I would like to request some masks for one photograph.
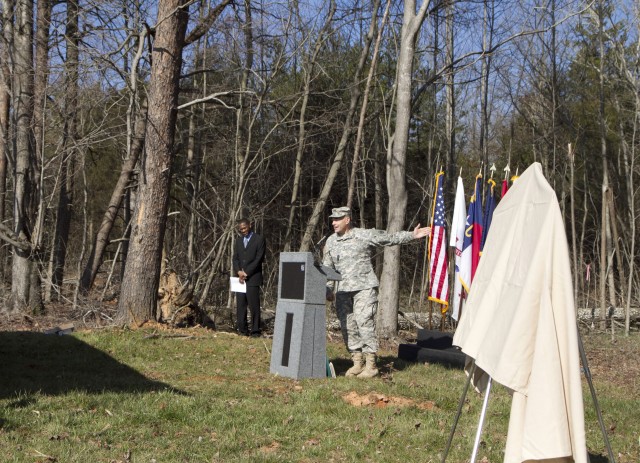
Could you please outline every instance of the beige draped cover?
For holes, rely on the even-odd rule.
[[[544,460],[587,462],[582,391],[575,308],[567,240],[559,206],[555,193],[543,176],[540,163],[535,163],[522,174],[497,207],[477,271],[454,338],[454,344],[475,361],[477,366],[497,381],[513,391],[513,396],[504,463]],[[473,385],[481,390],[486,382],[479,371]]]

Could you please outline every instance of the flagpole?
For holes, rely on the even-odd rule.
[[[451,294],[455,294],[455,281],[456,277],[455,266],[455,259],[456,253],[455,251],[449,254],[448,268],[449,274],[450,288]],[[450,304],[452,314],[450,317],[452,330],[455,331],[455,327],[453,325],[455,320],[453,317],[453,313],[455,309],[455,303]],[[452,219],[451,233],[453,234],[453,221]],[[454,296],[454,299],[450,300],[453,301],[458,296]]]
[[[464,389],[459,402],[457,411],[447,443],[442,458],[441,463],[445,463],[447,457],[451,446],[457,425],[459,421],[466,398],[471,380],[476,368],[475,360],[472,359],[472,365],[470,371],[468,372],[467,379]]]
[[[471,458],[470,463],[475,463],[478,449],[482,432],[483,425],[486,414],[490,392],[491,388],[492,380],[491,376],[489,376],[487,387],[485,393],[484,401],[476,434],[473,450]]]

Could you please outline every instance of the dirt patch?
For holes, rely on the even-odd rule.
[[[352,391],[341,397],[344,401],[353,406],[358,407],[365,407],[384,408],[389,406],[400,407],[409,407],[413,406],[422,410],[431,410],[436,409],[435,402],[431,401],[421,402],[417,402],[411,399],[400,397],[389,396],[373,392],[367,394],[361,395],[354,391]]]
[[[622,334],[617,334],[612,342],[610,334],[600,333],[582,334],[589,368],[594,378],[607,378],[607,382],[610,382],[636,396],[640,395],[640,340],[637,333],[625,338]]]
[[[276,452],[281,446],[280,442],[274,441],[273,442],[267,445],[260,447],[260,451],[265,454],[270,454]]]

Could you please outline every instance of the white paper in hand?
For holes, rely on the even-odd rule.
[[[241,283],[239,278],[237,277],[230,277],[230,290],[233,292],[246,293],[246,285],[245,283]]]

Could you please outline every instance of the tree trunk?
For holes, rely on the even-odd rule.
[[[570,195],[570,216],[571,232],[572,254],[574,282],[574,300],[577,305],[579,282],[581,281],[578,264],[577,247],[576,222],[575,205],[575,194],[576,192],[574,178],[575,154],[570,143],[568,146],[568,157],[570,169],[569,187]]]
[[[453,10],[454,6],[453,2],[447,3],[445,24],[446,32],[446,66],[449,71],[446,75],[446,129],[448,156],[446,171],[453,172],[456,167],[456,140],[455,119],[456,115],[455,82],[453,69],[455,53],[454,26]],[[454,181],[455,175],[448,175],[447,178],[446,192],[450,192],[450,197],[455,198]]]
[[[200,158],[196,144],[196,137],[195,133],[196,129],[196,107],[190,111],[189,117],[187,155],[187,167],[188,175],[186,188],[187,196],[190,205],[187,240],[187,262],[190,269],[194,267],[196,250],[196,229],[197,215],[196,211],[197,203],[197,197],[199,189]]]
[[[9,130],[9,116],[11,92],[11,77],[10,54],[8,50],[12,48],[13,36],[13,0],[2,0],[2,5],[3,9],[2,13],[4,46],[0,48],[0,62],[2,79],[0,82],[0,223],[4,223],[5,216],[6,184],[8,166],[8,160],[10,155]],[[0,247],[0,282],[4,282],[6,275],[6,264],[7,254],[4,247]]]
[[[491,54],[486,53],[493,48],[494,20],[494,2],[485,0],[484,5],[483,44],[481,91],[480,149],[481,158],[483,169],[483,174],[486,179],[486,170],[489,164],[488,157],[488,150],[489,106],[488,96],[489,90],[489,80],[491,65]]]
[[[558,147],[557,133],[558,99],[559,97],[557,63],[557,48],[556,25],[556,0],[551,0],[549,7],[551,34],[550,54],[551,66],[551,107],[552,155],[552,167],[549,171],[552,176],[552,185],[555,190],[556,187],[556,179],[558,176],[558,168],[556,156]],[[563,188],[564,190],[564,181]]]
[[[582,217],[580,239],[578,247],[579,251],[579,255],[580,281],[583,286],[582,287],[586,286],[587,294],[585,300],[586,306],[588,306],[590,302],[591,276],[591,266],[593,262],[593,258],[587,265],[584,258],[585,244],[585,238],[587,229],[586,225],[587,221],[587,214],[583,212]],[[583,169],[583,185],[585,185],[582,200],[582,210],[587,212],[589,204],[589,196],[588,194],[586,169]],[[583,263],[585,266],[585,274],[582,273]],[[582,279],[582,275],[584,275],[584,280]],[[586,279],[588,275],[589,280]],[[587,274],[587,268],[589,269]]]
[[[602,184],[601,199],[602,203],[601,212],[601,237],[599,282],[600,311],[600,329],[606,329],[606,291],[607,253],[610,241],[609,230],[607,224],[608,211],[606,198],[609,187],[606,132],[605,107],[604,82],[605,78],[604,73],[605,54],[604,43],[604,6],[601,0],[597,6],[598,36],[599,54],[600,58],[599,63],[599,112],[598,116],[601,148],[602,176]]]
[[[189,110],[189,124],[187,154],[187,176],[186,191],[189,204],[189,219],[187,241],[187,260],[189,271],[193,272],[195,266],[198,247],[197,234],[199,221],[198,204],[198,199],[200,192],[200,178],[203,155],[200,140],[200,135],[196,135],[198,121],[206,120],[206,105],[202,104]],[[202,68],[207,69],[207,54],[202,52],[206,49],[206,38],[200,37],[196,42],[195,56],[202,56]],[[208,87],[207,75],[205,72],[200,79],[196,81],[196,88],[198,87],[203,98],[207,95]],[[207,2],[203,2],[200,6],[199,15],[199,21],[206,17]],[[201,118],[197,119],[199,113]]]
[[[374,171],[374,182],[375,226],[376,229],[383,229],[383,191],[382,168],[383,158],[381,153],[384,153],[382,135],[382,130],[380,126],[377,126],[375,134],[375,148]],[[376,253],[375,264],[376,275],[379,280],[383,267],[383,253]]]
[[[252,72],[254,57],[253,31],[252,10],[251,0],[245,0],[245,24],[243,30],[245,50],[245,61],[239,84],[240,90],[236,112],[235,159],[234,191],[232,193],[232,199],[230,203],[229,222],[231,226],[235,220],[247,214],[242,210],[244,194],[246,187],[247,166],[249,161],[251,143],[250,118],[250,113],[245,96],[247,90],[249,86],[249,78]]]
[[[622,252],[620,246],[620,239],[617,226],[617,215],[614,198],[613,189],[609,187],[608,198],[609,224],[610,233],[612,238],[612,252],[615,256],[615,261],[618,272],[618,283],[620,290],[621,300],[623,300],[626,289],[624,266]],[[611,280],[614,280],[613,263],[612,261],[610,270],[612,275]],[[615,286],[612,285],[612,290],[615,294]],[[615,296],[613,302],[617,307]]]
[[[166,225],[171,172],[181,64],[188,14],[185,0],[160,0],[158,7],[158,24],[156,30],[149,87],[149,106],[145,140],[146,154],[141,166],[137,203],[134,212],[130,246],[118,308],[118,319],[125,323],[138,325],[155,318],[163,239]]]
[[[407,195],[405,181],[405,165],[411,115],[411,97],[413,62],[417,37],[430,1],[425,0],[416,15],[414,0],[404,0],[404,16],[401,34],[400,51],[397,66],[396,122],[393,142],[387,153],[387,185],[389,201],[387,232],[396,232],[403,229],[407,202]],[[384,248],[384,261],[380,284],[378,335],[386,338],[395,336],[397,332],[397,320],[399,293],[400,247],[394,246]]]
[[[35,154],[42,159],[44,150],[43,142],[45,122],[46,91],[49,72],[48,62],[49,44],[49,30],[51,18],[51,4],[49,0],[37,1],[37,19],[36,34],[35,63],[36,69],[34,83],[34,105],[33,114],[34,124]]]
[[[625,300],[625,336],[629,336],[630,332],[630,318],[632,291],[634,278],[636,253],[636,218],[637,216],[635,206],[635,180],[634,182],[635,169],[636,139],[638,131],[638,122],[640,111],[640,96],[637,91],[635,95],[633,125],[630,156],[626,157],[625,165],[628,178],[627,182],[628,206],[628,212],[630,227],[629,271],[627,285],[627,292]]]
[[[15,144],[14,231],[20,240],[31,241],[34,229],[32,200],[36,194],[33,169],[35,154],[32,128],[34,71],[33,66],[33,0],[19,0],[16,5],[16,20],[14,32],[14,60],[13,83],[16,139]],[[26,309],[37,309],[34,304],[39,297],[31,293],[32,283],[32,273],[35,269],[31,249],[27,250],[14,247],[12,267],[12,301],[9,309],[16,311]]]

